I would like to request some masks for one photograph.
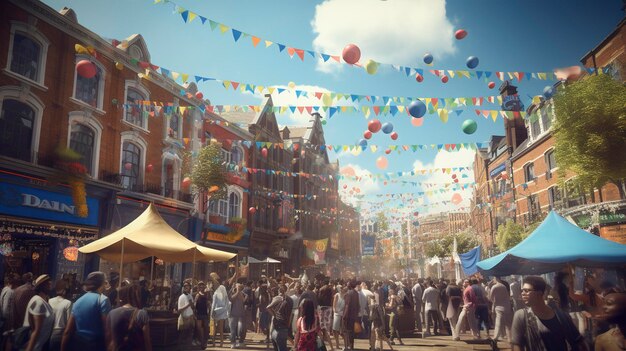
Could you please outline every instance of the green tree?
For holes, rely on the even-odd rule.
[[[223,161],[220,145],[212,143],[202,148],[199,152],[192,169],[190,177],[194,186],[194,195],[211,192],[211,200],[221,199],[225,199],[227,194],[226,187],[226,170]]]
[[[609,182],[616,184],[619,189],[621,197],[624,198],[623,180],[626,176],[626,152],[622,151],[626,143],[626,87],[620,82],[614,80],[608,75],[594,75],[570,85],[565,86],[554,96],[554,103],[556,118],[554,132],[556,143],[556,160],[561,172],[572,171],[578,175],[574,181],[587,189],[598,188]]]
[[[376,217],[376,221],[378,225],[378,232],[381,233],[385,233],[389,230],[389,226],[388,221],[384,213],[380,212],[381,213],[378,213]]]
[[[469,230],[468,230],[454,234],[447,234],[440,239],[426,244],[425,251],[427,257],[439,256],[440,258],[452,256],[455,237],[457,241],[457,253],[464,253],[479,245],[480,243],[475,233]]]

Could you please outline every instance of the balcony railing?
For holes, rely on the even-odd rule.
[[[180,192],[175,192],[171,186],[163,187],[159,184],[151,183],[147,183],[143,184],[141,183],[125,186],[123,180],[124,176],[121,174],[104,171],[100,171],[100,180],[112,184],[123,187],[129,191],[141,193],[148,193],[171,198],[189,203],[193,203],[193,196],[190,194]]]

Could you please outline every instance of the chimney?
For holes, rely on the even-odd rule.
[[[524,141],[526,140],[528,136],[526,127],[523,118],[520,116],[511,120],[507,119],[504,120],[507,145],[512,152]],[[525,108],[518,95],[516,86],[512,85],[509,81],[505,81],[500,87],[499,90],[502,97],[502,110],[507,111],[521,111]]]

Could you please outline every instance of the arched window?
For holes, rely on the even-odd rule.
[[[128,122],[138,126],[145,129],[142,105],[141,101],[147,100],[145,96],[138,90],[130,87],[127,89],[126,100],[126,107],[125,120]]]
[[[125,189],[135,191],[140,183],[141,157],[142,153],[140,147],[134,143],[126,140],[123,144],[122,155],[122,169],[121,173],[122,177],[122,184]]]
[[[92,175],[94,157],[96,133],[89,126],[77,123],[71,126],[70,143],[70,148],[81,155],[81,162],[87,170],[87,173]]]
[[[6,72],[11,76],[14,72],[16,78],[25,78],[28,83],[37,83],[41,88],[44,84],[44,80],[46,65],[46,60],[49,43],[48,39],[41,34],[36,26],[27,23],[16,21],[11,21],[10,37]]]
[[[235,217],[241,217],[241,199],[240,195],[236,192],[231,192],[229,196],[229,219],[231,219]]]
[[[75,67],[75,81],[74,98],[83,102],[97,109],[102,109],[102,103],[104,92],[104,71],[100,65],[96,61],[87,56],[79,55],[76,59],[76,63],[77,63],[83,60],[88,60],[94,63],[96,67],[96,73],[94,77],[90,78],[82,77]]]
[[[535,178],[534,169],[534,165],[533,163],[529,163],[524,166],[525,182],[529,182],[534,180]]]
[[[32,145],[36,114],[35,110],[27,104],[13,99],[6,99],[2,101],[2,108],[0,116],[0,154],[30,162],[33,154]]]
[[[38,81],[38,71],[40,68],[41,46],[36,41],[22,33],[16,32],[13,38],[13,46],[10,70],[14,72],[34,81]]]

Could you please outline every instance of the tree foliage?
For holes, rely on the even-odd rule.
[[[376,219],[378,226],[379,233],[384,233],[388,231],[389,230],[389,226],[388,221],[384,213],[382,212],[381,212],[377,214]]]
[[[527,237],[539,226],[541,222],[536,222],[532,223],[526,227],[511,220],[507,220],[505,224],[498,227],[496,238],[496,243],[501,252],[505,251],[513,247],[519,243]]]
[[[586,188],[593,187],[600,187],[608,182],[614,183],[619,185],[626,176],[626,154],[623,150],[626,143],[626,87],[620,82],[614,80],[608,75],[594,75],[563,88],[555,95],[554,102],[556,118],[554,130],[554,134],[556,141],[556,160],[560,170],[565,171],[569,170],[577,174],[575,181]]]
[[[212,143],[204,147],[200,150],[193,166],[191,175],[190,177],[195,188],[198,193],[207,193],[213,186],[219,189],[211,192],[211,199],[225,199],[227,194],[226,181],[226,172],[221,152],[221,147],[217,144]]]
[[[456,236],[457,242],[457,253],[464,253],[479,245],[480,243],[475,233],[469,230],[454,234],[448,234],[438,240],[427,243],[425,249],[426,257],[432,257],[437,256],[441,258],[448,257],[452,255],[454,239]]]

